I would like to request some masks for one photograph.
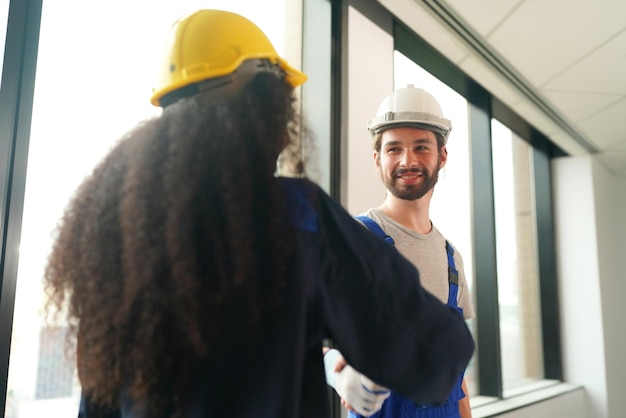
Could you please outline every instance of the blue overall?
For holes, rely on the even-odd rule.
[[[371,418],[460,418],[458,402],[465,396],[462,390],[461,386],[463,378],[463,374],[461,374],[457,383],[454,387],[447,400],[440,404],[418,404],[397,394],[392,392],[389,398],[385,401],[381,410],[371,416]],[[446,240],[446,249],[448,261],[448,271],[449,293],[447,304],[457,309],[462,316],[462,309],[457,305],[458,285],[458,274],[453,257],[454,253],[453,247]],[[371,231],[382,238],[391,245],[395,244],[392,238],[384,232],[380,226],[372,219],[364,215],[360,215],[355,217],[365,225]],[[349,418],[362,418],[362,415],[349,411]]]

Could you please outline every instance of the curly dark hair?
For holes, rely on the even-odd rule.
[[[251,327],[263,311],[279,304],[286,277],[284,263],[295,245],[283,221],[284,195],[279,182],[274,181],[278,154],[298,138],[299,126],[292,88],[277,74],[261,73],[246,87],[237,101],[218,102],[210,92],[182,100],[164,109],[161,115],[142,123],[123,137],[80,186],[62,218],[45,272],[49,312],[67,314],[72,336],[76,336],[77,365],[82,388],[94,402],[118,407],[123,391],[133,399],[141,399],[147,417],[164,408],[174,411],[173,416],[183,415],[190,371],[195,363],[208,357],[220,332],[220,322],[236,293],[245,295]]]

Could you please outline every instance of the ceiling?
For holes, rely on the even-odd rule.
[[[615,175],[626,178],[626,0],[378,0],[388,9],[471,77],[532,124],[572,156],[591,154]]]

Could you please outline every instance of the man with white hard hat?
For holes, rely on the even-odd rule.
[[[357,217],[365,226],[397,248],[399,252],[419,268],[422,285],[443,302],[455,308],[467,320],[474,316],[469,290],[466,280],[461,255],[431,222],[429,214],[430,205],[439,172],[447,162],[447,141],[452,128],[450,120],[446,119],[437,100],[425,90],[409,85],[387,95],[382,102],[375,117],[368,122],[368,130],[372,140],[374,161],[387,191],[384,201],[378,208],[374,208]],[[365,414],[353,406],[363,398],[348,391],[338,392],[344,405],[350,410],[350,417],[368,416],[378,418],[471,418],[468,392],[462,373],[445,403],[437,404],[418,404],[394,392],[387,393],[377,385],[376,411]],[[337,350],[327,354],[327,377],[342,373],[345,361]]]

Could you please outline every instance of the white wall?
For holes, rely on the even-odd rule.
[[[350,6],[348,22],[348,99],[349,106],[348,113],[347,166],[341,168],[347,177],[346,190],[346,201],[342,202],[349,212],[355,215],[382,203],[385,190],[375,168],[372,144],[367,129],[367,121],[374,117],[382,99],[393,90],[393,37],[381,29]]]
[[[558,159],[553,163],[558,272],[565,375],[567,381],[585,386],[589,399],[586,418],[621,417],[626,409],[626,398],[622,395],[626,387],[626,363],[623,356],[626,351],[626,334],[622,316],[622,301],[626,288],[623,259],[626,254],[626,179],[614,176],[592,157],[567,157]]]
[[[606,367],[606,382],[609,417],[617,417],[626,416],[626,397],[622,394],[626,388],[626,361],[623,357],[626,353],[626,329],[623,318],[623,300],[626,293],[626,264],[624,260],[626,253],[626,178],[615,177],[594,159],[592,163],[598,244],[601,310],[604,340],[604,355]]]
[[[566,381],[583,385],[587,388],[590,401],[586,417],[606,417],[606,379],[600,289],[599,263],[597,250],[598,242],[594,196],[593,163],[589,157],[560,158],[553,162],[553,183],[557,256],[557,272],[559,279],[559,290],[564,376]]]

